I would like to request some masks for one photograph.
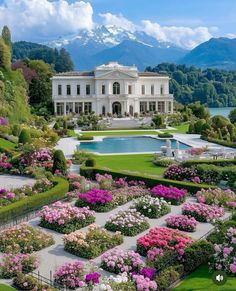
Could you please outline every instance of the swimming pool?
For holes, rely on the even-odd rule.
[[[151,137],[141,136],[135,137],[109,137],[105,138],[101,141],[86,142],[82,142],[77,146],[78,150],[84,150],[103,154],[122,153],[129,153],[146,152],[144,153],[153,152],[157,152],[161,150],[161,146],[166,146],[166,139],[156,139]],[[182,150],[190,148],[189,146],[180,142],[178,148]],[[176,148],[176,140],[171,139],[171,148],[174,149]]]

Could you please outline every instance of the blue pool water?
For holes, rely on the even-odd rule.
[[[104,153],[126,153],[147,152],[155,152],[160,151],[161,146],[166,145],[166,139],[156,139],[149,137],[139,137],[113,137],[105,138],[100,142],[81,142],[78,146],[78,150],[85,150],[93,152]],[[171,144],[172,149],[176,149],[176,140],[172,139]],[[180,142],[180,149],[186,149],[190,147]]]

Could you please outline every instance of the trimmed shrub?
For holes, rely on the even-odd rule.
[[[211,160],[205,159],[203,160],[188,160],[181,163],[182,166],[185,167],[190,167],[201,164],[212,165],[222,166],[223,167],[227,166],[236,165],[236,159],[228,159],[230,160],[223,159]]]
[[[161,291],[164,291],[168,289],[168,287],[169,287],[181,277],[181,274],[177,271],[175,267],[171,266],[161,272],[156,276],[155,280],[157,284],[157,289]]]
[[[19,138],[19,143],[26,144],[26,143],[30,143],[31,141],[31,136],[29,130],[28,130],[24,128],[23,128],[20,133]]]
[[[94,158],[88,158],[85,162],[85,166],[88,167],[94,167],[96,164],[96,162]]]
[[[83,135],[79,136],[76,138],[80,141],[84,141],[89,140],[87,141],[92,140],[95,138],[93,136]]]
[[[147,187],[153,187],[157,185],[157,184],[161,184],[167,186],[173,186],[182,189],[186,189],[189,193],[193,193],[194,194],[198,191],[202,189],[216,188],[215,186],[204,184],[196,184],[189,182],[172,180],[170,179],[158,178],[154,178],[149,176],[141,175],[143,176],[138,175],[119,172],[108,170],[103,169],[96,167],[87,167],[81,166],[80,173],[81,175],[86,177],[88,178],[95,179],[96,174],[98,173],[103,175],[106,174],[112,175],[113,179],[117,180],[117,179],[126,177],[126,181],[131,181],[135,180],[139,181],[143,181]]]
[[[59,130],[60,128],[60,126],[58,122],[55,123],[53,128],[56,130]]]
[[[184,270],[187,272],[191,272],[198,268],[201,264],[207,263],[210,257],[214,252],[213,244],[210,242],[205,240],[201,240],[191,244],[186,247],[184,255]]]
[[[220,182],[222,174],[222,169],[224,169],[220,167],[215,165],[209,165],[203,164],[205,165],[198,165],[194,168],[197,175],[198,176],[199,176],[202,181],[206,183],[214,183],[212,184],[218,183]]]
[[[173,135],[170,133],[166,132],[164,133],[159,133],[158,136],[160,138],[173,138]]]
[[[53,181],[56,185],[51,189],[45,192],[32,196],[30,196],[26,198],[1,208],[0,211],[0,219],[1,223],[7,222],[8,220],[12,220],[17,219],[18,216],[40,209],[43,205],[51,203],[63,198],[64,197],[66,192],[68,192],[69,188],[69,184],[65,179],[59,178],[54,178]]]
[[[64,175],[66,174],[67,168],[66,160],[64,154],[62,150],[56,150],[53,155],[53,172],[54,174],[57,170]]]

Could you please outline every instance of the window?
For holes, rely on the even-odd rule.
[[[158,112],[163,113],[165,112],[165,102],[163,101],[159,101],[158,104]]]
[[[154,101],[150,102],[149,103],[149,111],[151,112],[155,112],[156,110],[156,102]]]
[[[105,95],[106,93],[106,89],[105,85],[102,85],[102,94]]]
[[[164,95],[164,87],[165,86],[161,85],[160,92],[161,95]]]
[[[145,85],[142,85],[142,95],[145,95]]]
[[[80,95],[80,85],[77,85],[77,95]]]
[[[81,102],[76,102],[75,105],[75,113],[79,114],[83,112],[83,103]]]
[[[151,95],[154,95],[154,85],[151,85]]]
[[[90,85],[86,85],[86,95],[90,95]]]
[[[88,114],[92,112],[92,102],[85,102],[84,105],[84,110],[85,114]]]
[[[62,85],[58,85],[58,95],[62,95]]]
[[[73,103],[71,102],[67,102],[66,105],[66,114],[71,114],[73,111]]]
[[[115,95],[119,95],[120,93],[120,84],[117,82],[116,81],[113,85],[113,94]]]
[[[128,88],[128,94],[132,94],[132,85],[129,85]]]
[[[71,95],[71,86],[69,85],[67,85],[67,95]]]
[[[106,110],[105,106],[102,106],[102,115],[106,116],[104,115],[106,115]]]
[[[56,103],[56,114],[59,115],[64,115],[64,103]]]
[[[140,113],[148,112],[147,111],[147,102],[140,102]]]

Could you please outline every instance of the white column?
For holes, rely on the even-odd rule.
[[[57,115],[57,104],[54,100],[54,115]]]
[[[73,108],[72,112],[75,113],[75,102],[73,102]]]

